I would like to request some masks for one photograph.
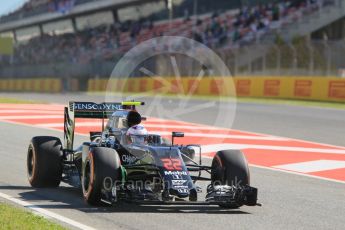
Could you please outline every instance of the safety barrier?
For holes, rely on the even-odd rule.
[[[136,93],[143,92],[155,94],[157,93],[166,94],[188,94],[208,96],[230,96],[264,98],[295,99],[326,101],[330,101],[345,102],[345,79],[334,77],[234,77],[236,78],[228,77],[203,78],[199,80],[195,77],[184,77],[180,79],[171,77],[167,78],[153,77],[154,78],[142,77],[143,78],[111,79],[108,85],[108,80],[104,79],[91,79],[88,83],[88,92],[103,92],[107,90],[114,92],[131,92]]]
[[[345,79],[333,77],[246,77],[239,78],[236,78],[235,83],[238,96],[253,97],[281,98],[286,99],[301,99],[305,100],[330,101],[345,102]]]
[[[37,79],[39,78],[35,79],[6,79],[4,80],[0,79],[0,91],[3,92],[43,92],[56,93],[61,92],[62,88],[62,83],[60,79],[55,79],[43,78]]]

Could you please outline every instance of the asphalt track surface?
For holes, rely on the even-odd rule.
[[[63,184],[59,189],[44,189],[36,190],[29,187],[26,177],[25,161],[27,145],[32,136],[39,135],[50,135],[62,137],[62,132],[2,122],[0,126],[2,131],[0,135],[2,146],[0,150],[1,169],[0,178],[0,192],[28,201],[35,205],[98,229],[173,229],[263,229],[343,229],[345,222],[345,188],[344,184],[254,167],[250,167],[252,186],[259,187],[259,200],[263,207],[243,207],[237,210],[223,210],[213,206],[191,207],[167,206],[141,206],[125,204],[118,207],[107,208],[103,207],[99,208],[91,207],[85,204],[81,197],[81,191]],[[344,146],[345,122],[345,110],[310,108],[291,106],[265,105],[244,103],[238,105],[237,114],[233,127],[237,129],[306,140],[335,145]],[[28,99],[39,99],[64,104],[68,100],[76,100],[101,101],[102,97],[79,95],[73,95],[53,96],[32,94],[28,95],[0,94],[0,97],[5,96],[20,97]],[[200,117],[192,122],[208,124],[210,122]],[[85,136],[77,136],[77,143],[85,140]],[[198,103],[197,100],[190,103]]]

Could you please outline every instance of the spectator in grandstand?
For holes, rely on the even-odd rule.
[[[200,43],[204,43],[203,37],[202,36],[198,31],[194,31],[193,34],[193,39],[196,41]]]
[[[76,2],[76,0],[48,0],[47,2],[46,0],[50,12],[55,12],[53,11],[59,12],[63,14],[65,14],[72,10]]]
[[[275,21],[279,21],[280,17],[280,10],[278,5],[276,4],[274,4],[272,8],[272,20]]]

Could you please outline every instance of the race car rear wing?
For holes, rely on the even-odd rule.
[[[128,101],[129,102],[124,102],[106,103],[108,102],[98,104],[93,102],[69,102],[69,106],[64,108],[64,149],[73,151],[73,147],[75,124],[75,118],[89,118],[102,119],[103,123],[102,128],[103,131],[104,123],[104,119],[108,118],[113,113],[118,110],[123,109],[135,110],[135,106],[144,105],[144,102]]]

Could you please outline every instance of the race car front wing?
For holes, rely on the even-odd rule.
[[[257,205],[257,195],[258,191],[257,188],[251,187],[247,185],[245,186],[236,186],[220,185],[216,185],[210,184],[207,188],[206,202],[218,204],[222,204],[226,206],[243,206],[241,205],[253,206]]]

